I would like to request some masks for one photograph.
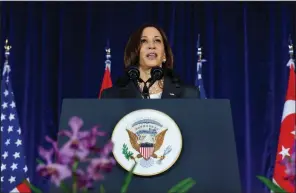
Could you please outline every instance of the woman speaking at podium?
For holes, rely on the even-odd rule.
[[[142,26],[131,35],[125,48],[124,56],[125,70],[125,75],[118,79],[114,86],[108,89],[105,89],[102,93],[101,98],[123,98],[156,99],[179,98],[200,98],[199,89],[194,86],[185,85],[173,71],[173,54],[167,38],[163,30],[155,25],[149,25],[147,24]]]

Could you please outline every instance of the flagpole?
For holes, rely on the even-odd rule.
[[[289,36],[289,42],[288,46],[289,50],[290,59],[294,60],[294,56],[292,55],[294,55],[293,44],[291,37],[291,33]]]
[[[110,69],[109,70],[111,73],[111,59],[110,61],[111,57],[111,49],[109,43],[110,45],[109,40],[107,40],[107,46],[105,50],[106,52],[106,54],[105,67]]]
[[[4,77],[5,74],[7,73],[6,79],[7,78],[6,82],[8,81],[9,77],[9,72],[11,71],[8,61],[10,53],[11,48],[12,48],[8,43],[8,39],[6,39],[5,42],[5,47],[4,45],[5,53],[5,60],[3,69],[2,76]]]
[[[198,63],[198,68],[200,68],[202,64],[203,63],[207,61],[204,59],[202,59],[202,49],[200,41],[200,34],[198,34],[197,49]]]
[[[202,48],[200,46],[200,34],[198,34],[197,49],[198,62],[201,63],[202,63]]]
[[[203,62],[206,62],[206,60],[202,58],[202,49],[200,41],[200,34],[198,34],[197,47],[197,57],[198,55],[197,62],[197,69],[196,69],[197,71],[195,83],[196,85],[199,89],[200,94],[200,98],[205,99],[207,98],[206,95],[203,83],[202,76],[202,66]]]
[[[288,41],[289,54],[290,58],[287,65],[290,69],[291,68],[293,67],[295,69],[294,54],[293,43],[291,37],[291,35],[289,35],[289,41],[288,39],[289,43]]]

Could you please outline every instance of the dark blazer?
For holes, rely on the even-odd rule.
[[[188,98],[200,98],[200,93],[198,88],[194,86],[192,86],[186,85],[182,83],[178,76],[174,75],[173,71],[169,70],[165,70],[164,81],[164,85],[163,92],[161,98],[161,99]],[[116,83],[113,87],[106,89],[102,92],[101,97],[103,99],[118,98],[134,98],[143,99],[141,93],[139,89],[135,83],[129,80],[127,76],[122,76]]]

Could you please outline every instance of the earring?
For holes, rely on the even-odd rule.
[[[167,62],[166,61],[166,59],[163,59],[163,63]]]

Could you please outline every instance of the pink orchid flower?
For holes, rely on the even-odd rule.
[[[89,190],[89,189],[93,188],[93,184],[94,180],[88,175],[89,174],[80,169],[79,169],[75,172],[76,178],[77,176],[78,188],[81,189],[85,189]]]
[[[46,138],[47,141],[52,144],[56,154],[57,160],[60,163],[68,164],[73,163],[75,159],[82,161],[88,156],[91,151],[95,151],[97,152],[101,149],[95,148],[95,147],[97,139],[97,136],[104,136],[106,132],[102,132],[97,130],[98,126],[93,127],[90,131],[80,131],[81,128],[83,124],[83,122],[81,118],[73,116],[69,121],[69,126],[71,127],[72,131],[66,130],[61,131],[58,135],[61,136],[67,136],[70,140],[59,149],[56,141],[52,140],[51,138],[47,137]]]
[[[87,169],[88,174],[95,180],[100,180],[104,179],[102,172],[109,172],[113,169],[112,168],[116,163],[116,162],[112,157],[108,157],[111,152],[113,148],[113,144],[110,140],[110,142],[106,144],[101,152],[100,157],[91,159],[90,163]]]
[[[105,145],[102,151],[101,152],[101,156],[105,157],[110,156],[108,155],[112,152],[114,145],[112,141],[110,141],[106,144]]]
[[[112,158],[95,158],[93,159],[92,159],[87,169],[88,174],[92,177],[92,179],[96,181],[98,180],[102,180],[104,179],[103,172],[110,172],[115,164],[115,160]]]
[[[54,150],[53,149],[49,150],[45,150],[45,149],[41,147],[39,148],[39,152],[40,156],[47,162],[44,164],[39,164],[37,167],[37,171],[41,176],[46,177],[50,177],[50,180],[57,186],[59,186],[61,181],[71,176],[72,174],[71,170],[69,169],[67,165],[64,165],[52,162],[52,156],[54,152]]]
[[[59,150],[57,142],[50,138],[51,137],[46,136],[46,141],[52,144],[55,155],[56,162],[62,164],[68,164],[73,162],[73,158],[70,156],[73,154],[68,154],[70,153],[63,151],[64,152],[60,152],[60,150]]]
[[[66,180],[64,179],[68,178],[72,176],[72,173],[67,166],[59,164],[51,163],[53,164],[42,165],[38,165],[37,167],[37,171],[41,176],[46,177],[50,176],[50,180],[57,186],[60,186],[61,181]]]
[[[78,117],[72,117],[69,122],[69,126],[71,127],[72,131],[65,130],[60,132],[59,135],[61,136],[65,136],[69,137],[69,141],[60,148],[60,153],[63,155],[67,155],[67,157],[75,158],[79,160],[82,160],[86,158],[90,152],[90,150],[86,147],[82,141],[83,140],[88,138],[91,132],[87,131],[80,131],[81,128],[83,124],[83,120]]]
[[[108,155],[112,152],[113,144],[110,140],[103,148],[96,148],[97,140],[97,136],[104,136],[107,134],[104,132],[98,131],[98,126],[93,127],[90,131],[80,131],[83,125],[83,120],[75,116],[70,119],[68,123],[71,129],[70,131],[68,130],[61,131],[58,135],[61,136],[65,136],[69,138],[67,142],[59,148],[57,142],[50,138],[51,137],[46,136],[46,141],[52,144],[52,149],[46,150],[40,146],[39,151],[39,155],[47,162],[44,164],[39,164],[37,167],[37,172],[42,176],[46,177],[50,177],[52,182],[57,186],[60,186],[61,181],[74,175],[77,177],[78,187],[80,189],[91,189],[94,181],[100,180],[104,179],[103,172],[110,172],[112,168],[116,163],[114,159]],[[85,171],[78,169],[75,171],[71,171],[74,161],[84,162],[89,162],[89,164]],[[93,158],[88,158],[91,152],[94,152],[97,157]],[[55,163],[53,163],[52,158],[55,154]]]
[[[89,133],[89,135],[82,139],[81,142],[83,145],[85,147],[91,151],[98,152],[100,151],[100,149],[96,147],[97,139],[98,135],[99,137],[104,136],[107,134],[105,132],[99,131],[98,130],[99,126],[94,126],[96,127],[93,127]]]
[[[296,186],[295,177],[295,168],[296,164],[295,155],[295,146],[293,146],[291,156],[289,157],[287,157],[280,163],[284,165],[286,169],[285,168],[286,177],[285,175],[284,179],[289,181],[293,186]]]

